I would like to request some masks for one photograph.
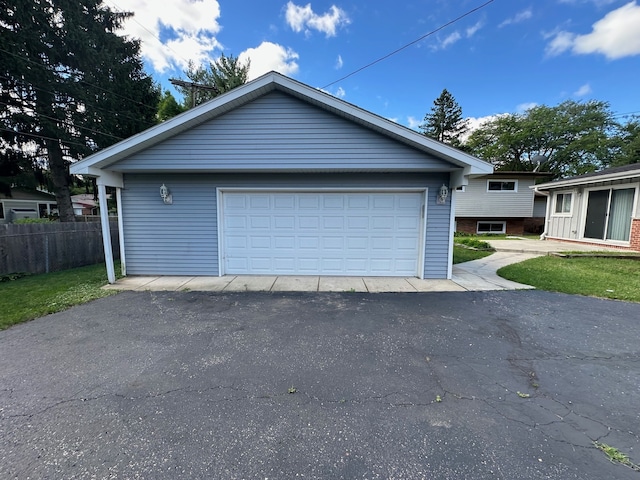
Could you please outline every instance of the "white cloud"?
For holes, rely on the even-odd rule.
[[[534,102],[526,102],[516,106],[516,112],[519,113],[523,113],[529,110],[538,106],[538,104]]]
[[[338,55],[335,66],[335,70],[336,68],[338,70],[342,68],[344,63],[342,58],[341,55]]]
[[[300,56],[293,50],[271,42],[262,42],[257,48],[250,48],[242,52],[237,56],[242,64],[250,59],[249,81],[271,71],[276,71],[284,75],[290,76],[297,73],[299,67],[296,61]]]
[[[499,23],[499,28],[509,25],[514,24],[520,23],[529,19],[533,17],[533,12],[531,8],[522,11],[518,13],[514,16],[506,19],[500,25]]]
[[[423,122],[421,119],[416,118],[412,116],[408,116],[407,119],[407,126],[412,129],[416,130]]]
[[[342,87],[338,87],[337,92],[336,90],[335,96],[339,98],[343,98],[346,96],[346,92]]]
[[[481,19],[474,25],[466,29],[466,34],[467,38],[468,38],[472,37],[475,33],[483,27],[484,23]]]
[[[547,46],[546,51],[548,55],[557,55],[568,50],[575,54],[590,54],[599,53],[611,60],[622,58],[628,56],[640,55],[640,11],[640,5],[634,0],[619,8],[610,12],[594,24],[592,32],[588,34],[582,35],[562,31],[557,33],[553,39]]]
[[[592,93],[592,91],[591,87],[588,83],[583,85],[576,91],[572,94],[576,97],[583,97],[588,95]]]
[[[304,31],[308,36],[312,29],[323,33],[328,37],[332,37],[336,35],[336,28],[347,25],[351,22],[345,11],[333,5],[330,7],[329,11],[321,15],[319,15],[312,10],[310,3],[304,6],[295,5],[291,0],[286,5],[285,17],[288,25],[296,32]]]
[[[440,48],[444,49],[460,40],[462,37],[461,35],[457,30],[449,35],[441,42],[440,43]]]
[[[155,71],[160,73],[174,68],[185,68],[189,60],[199,64],[209,59],[213,50],[223,48],[216,36],[221,30],[218,20],[220,16],[220,8],[217,0],[174,0],[163,3],[161,9],[154,0],[129,0],[115,4],[106,0],[107,5],[119,12],[120,8],[136,13],[133,17],[126,20],[123,25],[123,34],[142,40],[141,53]]]

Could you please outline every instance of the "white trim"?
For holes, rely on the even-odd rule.
[[[535,190],[542,189],[547,190],[552,189],[576,186],[582,186],[586,188],[589,185],[604,182],[619,180],[628,180],[632,181],[640,176],[640,167],[636,170],[628,170],[624,172],[596,175],[585,177],[580,177],[573,179],[562,180],[540,184],[534,186]]]
[[[116,201],[118,217],[118,223],[119,245],[120,250],[121,272],[122,276],[126,276],[126,267],[125,244],[124,234],[123,217],[123,205],[121,195],[121,188],[116,186]]]
[[[115,275],[114,261],[112,249],[107,201],[106,190],[106,186],[98,183],[98,193],[100,209],[101,224],[104,250],[108,281],[110,284],[114,284],[116,280]]]
[[[224,192],[243,193],[290,193],[391,193],[395,192],[400,193],[420,193],[424,192],[424,203],[420,217],[422,222],[419,242],[420,246],[416,277],[424,280],[424,274],[426,255],[426,240],[428,200],[428,187],[389,187],[375,188],[357,187],[353,188],[345,187],[310,187],[306,188],[294,187],[286,187],[282,188],[274,187],[216,187],[218,227],[218,252],[219,276],[225,276],[225,259],[223,258],[224,248],[223,235],[224,211],[222,203]],[[449,263],[449,271],[451,268],[451,260]]]
[[[450,209],[450,216],[449,237],[447,279],[451,280],[452,276],[453,260],[454,239],[454,235],[456,227],[455,204],[456,206],[456,191],[455,189],[451,192]]]
[[[489,193],[505,194],[506,193],[518,193],[518,179],[487,179],[486,188],[486,192]],[[514,182],[514,190],[489,190],[489,183],[506,183],[509,182]]]
[[[553,192],[553,203],[550,215],[553,217],[572,217],[574,210],[574,204],[577,200],[578,191],[573,190],[562,190]],[[571,200],[569,212],[557,212],[557,207],[558,195],[571,195]]]
[[[578,223],[577,240],[592,243],[598,243],[604,245],[629,246],[631,243],[631,230],[633,227],[633,220],[631,223],[628,241],[608,239],[606,237],[608,233],[608,221],[610,210],[612,197],[611,193],[613,190],[634,189],[634,197],[632,205],[631,219],[635,218],[635,211],[637,203],[639,188],[638,184],[630,183],[626,184],[621,184],[589,187],[584,189],[582,196],[582,211]],[[589,193],[595,191],[609,191],[607,202],[607,215],[604,227],[604,239],[595,239],[584,236],[586,224],[586,218],[587,214]]]
[[[476,233],[481,234],[506,234],[506,221],[496,220],[478,220],[476,226]],[[479,229],[480,223],[485,224],[502,224],[503,227],[501,232],[493,231],[487,231],[489,232],[482,231],[482,233]]]

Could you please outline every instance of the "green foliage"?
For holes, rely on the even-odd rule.
[[[492,254],[492,251],[482,250],[474,250],[460,246],[454,244],[453,259],[454,264],[462,263],[483,258]]]
[[[620,127],[618,135],[614,140],[617,150],[617,154],[613,161],[613,166],[620,166],[640,162],[640,121],[636,116]]]
[[[425,123],[419,126],[423,134],[444,143],[454,146],[460,146],[460,137],[468,128],[467,121],[463,119],[462,110],[451,93],[444,89],[441,94],[434,102],[431,112],[426,114],[424,118]]]
[[[45,224],[50,223],[53,221],[51,219],[47,218],[25,218],[21,219],[18,219],[12,222],[15,224]]]
[[[567,293],[615,299],[636,302],[640,302],[640,262],[634,259],[590,257],[584,257],[564,258],[552,256],[536,257],[520,263],[506,266],[497,271],[500,276],[513,281],[534,286],[539,289]]]
[[[490,244],[485,241],[472,237],[462,237],[460,238],[456,238],[456,243],[464,245],[472,248],[486,250],[493,250]]]
[[[180,87],[176,87],[182,94],[184,98],[183,103],[187,109],[212,99],[221,94],[231,90],[246,83],[248,79],[248,75],[250,67],[250,61],[248,60],[244,63],[240,62],[239,58],[222,54],[220,58],[206,66],[202,66],[196,67],[193,62],[189,62],[188,68],[184,73],[191,82],[215,87],[217,91],[195,89],[193,92],[190,88]]]
[[[546,156],[548,161],[541,170],[552,172],[556,178],[582,174],[598,170],[611,164],[615,151],[617,126],[608,103],[597,101],[582,102],[566,101],[555,107],[541,106],[534,107],[521,114],[509,114],[501,115],[483,125],[471,134],[466,144],[467,149],[472,153],[495,164],[497,170],[510,171],[532,171],[537,165],[536,156]]]
[[[131,14],[113,12],[99,0],[58,0],[54,2],[26,2],[19,0],[7,0],[0,11],[0,48],[2,55],[0,66],[0,101],[5,105],[4,114],[0,120],[0,148],[6,152],[14,172],[45,177],[52,183],[57,195],[61,221],[75,220],[69,193],[70,181],[68,171],[69,163],[130,136],[154,124],[159,92],[152,80],[144,71],[139,54],[139,42],[118,36],[116,32]]]
[[[169,91],[165,91],[158,105],[157,117],[160,122],[164,121],[186,111],[186,108],[181,105],[177,102],[175,98]]]
[[[17,273],[13,273],[2,275],[0,277],[0,282],[8,282],[13,281],[26,276],[30,275],[29,273],[21,272],[15,272]]]
[[[0,283],[0,310],[2,314],[0,318],[0,330],[15,324],[67,309],[72,306],[86,302],[115,293],[115,291],[101,289],[107,282],[105,264],[99,264],[65,271],[17,278],[8,282]]]

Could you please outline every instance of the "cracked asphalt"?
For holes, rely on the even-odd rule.
[[[423,293],[419,294],[303,293],[298,294],[173,292],[125,292],[11,328],[0,333],[0,478],[245,479],[321,478],[340,479],[640,479],[640,472],[610,461],[593,443],[604,442],[628,454],[632,463],[640,463],[640,305],[538,291]]]

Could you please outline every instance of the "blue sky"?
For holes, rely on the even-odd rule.
[[[415,129],[444,88],[451,91],[466,116],[477,122],[498,114],[520,112],[533,105],[555,105],[567,99],[608,101],[616,114],[640,114],[640,4],[638,0],[410,0],[399,2],[368,0],[305,1],[283,0],[104,0],[111,9],[135,12],[134,19],[126,21],[124,33],[141,39],[146,70],[167,89],[169,77],[180,77],[189,59],[199,63],[217,59],[221,53],[251,60],[251,79],[273,69],[314,87],[321,88],[351,103]],[[469,12],[465,17],[378,63],[340,81],[350,73],[418,39]]]

